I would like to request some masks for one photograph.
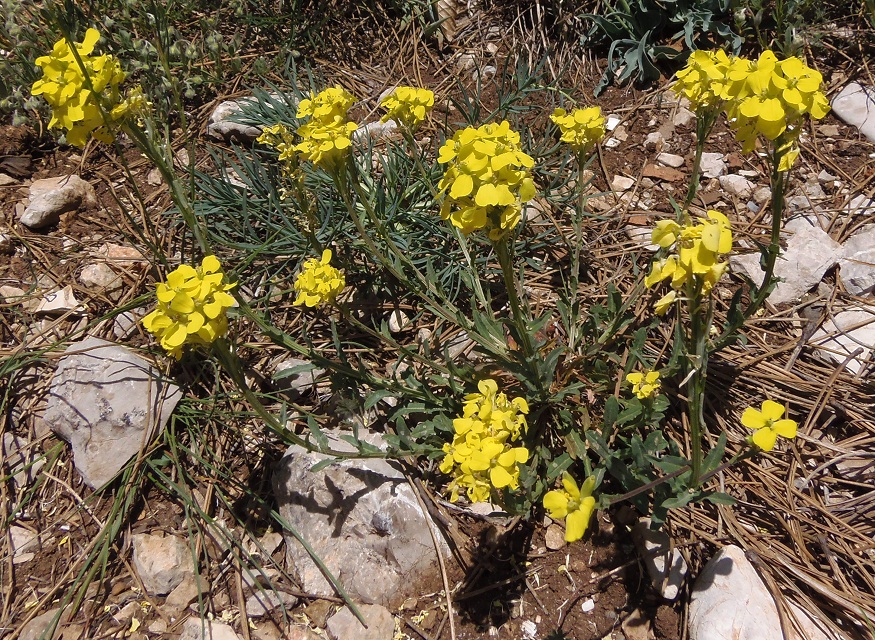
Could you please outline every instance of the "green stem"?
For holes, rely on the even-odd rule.
[[[704,401],[706,386],[708,359],[708,335],[710,330],[711,318],[710,310],[703,314],[703,304],[710,306],[710,301],[704,304],[699,290],[701,283],[690,281],[687,286],[690,307],[691,325],[691,334],[687,357],[687,364],[690,378],[688,397],[691,449],[690,454],[691,470],[691,488],[698,489],[703,457],[702,450],[702,440],[705,429],[704,420]]]
[[[716,121],[719,112],[716,108],[697,113],[696,125],[697,123],[697,135],[695,153],[691,177],[686,197],[684,203],[683,210],[686,212],[694,200],[698,190],[701,171],[701,159],[703,152],[705,143]]]
[[[570,284],[569,299],[569,307],[568,346],[572,351],[576,351],[578,339],[578,324],[573,321],[578,316],[579,276],[579,271],[582,224],[586,199],[584,184],[584,154],[582,150],[577,154],[578,172],[577,182],[578,196],[578,202],[572,222],[572,227],[574,235],[574,241],[571,247],[571,273],[569,279]]]
[[[771,162],[771,174],[770,178],[772,191],[771,210],[771,228],[770,245],[766,248],[765,257],[764,272],[761,284],[748,305],[740,314],[731,315],[726,327],[721,334],[714,342],[710,350],[714,354],[729,345],[735,337],[735,332],[752,316],[761,308],[774,286],[774,273],[777,259],[780,252],[780,233],[782,225],[786,185],[789,172],[778,171],[782,155],[779,151],[780,145],[776,140]]]

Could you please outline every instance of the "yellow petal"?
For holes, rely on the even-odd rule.
[[[741,419],[741,423],[746,427],[752,429],[762,429],[766,424],[766,420],[761,412],[749,406],[743,413]]]
[[[767,420],[774,421],[780,419],[783,415],[785,410],[783,405],[780,404],[771,400],[767,400],[763,402],[761,409],[763,417]]]
[[[752,437],[753,443],[761,449],[765,451],[770,451],[773,449],[777,439],[777,434],[770,428],[763,428],[755,432]]]
[[[796,437],[798,425],[795,421],[788,419],[784,419],[782,420],[778,420],[772,424],[772,429],[780,436],[786,438],[791,439]]]

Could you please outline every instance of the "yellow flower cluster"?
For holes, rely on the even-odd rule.
[[[439,467],[442,473],[454,475],[449,487],[451,501],[456,502],[463,490],[471,502],[484,502],[489,500],[494,490],[508,489],[515,490],[519,485],[519,464],[528,461],[529,451],[524,447],[514,447],[511,443],[515,442],[527,428],[525,416],[530,411],[525,398],[519,397],[509,401],[504,393],[499,393],[497,383],[491,379],[484,379],[478,383],[478,392],[466,395],[462,416],[453,421],[455,435],[452,443],[444,444],[445,455]]]
[[[724,108],[734,131],[745,152],[753,151],[759,135],[775,144],[780,158],[779,171],[788,171],[799,154],[797,142],[805,115],[821,120],[829,110],[829,103],[822,89],[822,75],[794,56],[780,61],[771,50],[765,50],[756,61],[738,57],[728,57],[724,52],[693,52],[685,68],[677,73],[678,78],[673,87],[676,93],[686,96],[697,110]]]
[[[293,304],[314,307],[321,304],[334,301],[344,288],[345,284],[344,274],[330,264],[332,253],[330,249],[325,249],[322,254],[321,259],[311,258],[306,261],[294,284],[294,289],[299,293]]]
[[[507,120],[499,124],[489,123],[476,128],[470,127],[458,131],[440,148],[438,162],[449,165],[439,184],[440,191],[446,194],[440,215],[466,234],[485,227],[489,230],[490,239],[497,240],[516,227],[520,220],[522,204],[532,199],[536,192],[529,171],[534,164],[533,158],[521,151],[519,134],[511,129]]]
[[[279,160],[284,162],[295,160],[295,140],[291,131],[281,122],[271,126],[265,127],[262,132],[256,140],[257,142],[276,149],[279,153]]]
[[[635,396],[641,400],[651,398],[657,395],[661,389],[660,374],[658,371],[648,371],[646,372],[631,372],[626,377],[626,381],[632,385],[632,391]]]
[[[296,130],[302,141],[293,147],[304,159],[324,168],[332,168],[338,160],[342,159],[351,145],[351,135],[357,128],[356,124],[348,120],[347,112],[355,101],[354,95],[339,87],[332,87],[322,91],[310,99],[302,100],[298,106],[296,118],[311,118]]]
[[[790,439],[796,438],[798,425],[795,421],[788,419],[781,419],[785,410],[783,406],[771,400],[765,400],[761,406],[761,410],[757,410],[751,407],[745,409],[741,419],[742,425],[755,431],[750,437],[751,442],[764,451],[771,451],[776,443],[778,436]]]
[[[236,305],[236,300],[228,293],[237,283],[225,283],[221,264],[215,256],[211,255],[204,258],[200,266],[196,268],[189,265],[182,265],[168,275],[166,283],[156,283],[157,308],[142,320],[144,327],[157,338],[163,348],[177,359],[181,358],[182,346],[186,343],[207,345],[226,333],[228,328],[226,309]]]
[[[603,138],[606,132],[605,121],[600,108],[596,107],[577,109],[568,114],[565,109],[557,108],[549,118],[559,127],[561,135],[561,141],[567,143],[573,150],[587,152]]]
[[[695,224],[681,225],[671,220],[658,221],[652,232],[652,242],[660,247],[674,250],[669,256],[655,262],[645,281],[646,286],[651,287],[664,280],[668,279],[673,290],[655,304],[656,313],[662,315],[678,297],[676,292],[692,282],[696,290],[706,296],[728,268],[728,262],[718,260],[720,255],[728,253],[732,246],[731,224],[725,215],[715,210],[709,210],[705,221]]]
[[[33,95],[42,95],[52,108],[52,117],[47,127],[65,129],[68,144],[84,147],[90,135],[103,142],[111,142],[114,136],[105,128],[107,123],[98,103],[98,97],[111,120],[118,120],[129,112],[133,104],[122,102],[119,86],[126,77],[118,61],[110,55],[91,56],[95,46],[101,35],[96,29],[89,28],[86,32],[83,42],[74,44],[82,63],[81,67],[65,37],[54,44],[51,55],[38,57],[35,62],[42,70],[42,78],[34,82],[31,90]]]
[[[543,499],[544,506],[551,518],[555,520],[565,519],[565,540],[570,543],[583,538],[596,505],[592,492],[595,486],[595,477],[588,477],[580,488],[569,473],[564,472],[562,481],[563,489],[547,492]]]
[[[434,105],[434,93],[428,89],[405,86],[400,86],[387,96],[380,103],[388,112],[381,118],[381,122],[386,122],[391,119],[413,131],[424,121],[427,115],[432,109]]]

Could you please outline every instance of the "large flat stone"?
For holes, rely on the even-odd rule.
[[[863,135],[871,141],[875,141],[875,89],[852,81],[847,85],[833,98],[831,106],[835,115],[848,124],[857,127]]]

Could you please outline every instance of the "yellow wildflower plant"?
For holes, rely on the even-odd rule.
[[[527,428],[525,416],[529,410],[526,400],[520,396],[510,401],[505,394],[498,391],[498,384],[490,378],[478,382],[478,392],[466,395],[462,415],[453,421],[454,433],[453,442],[443,445],[444,457],[440,465],[440,472],[454,476],[448,487],[451,501],[456,502],[464,491],[471,503],[489,501],[494,491],[503,489],[516,490],[519,486],[519,464],[527,462],[530,453],[526,447],[515,447],[511,444],[520,438]]]
[[[324,249],[321,258],[310,258],[305,262],[301,271],[295,280],[294,287],[298,294],[293,304],[311,307],[327,303],[333,302],[342,291],[345,286],[345,279],[343,273],[331,265],[332,253],[331,249]]]
[[[309,117],[308,121],[297,129],[296,133],[302,140],[293,148],[304,159],[324,168],[329,169],[336,166],[337,162],[345,158],[351,145],[351,136],[358,126],[347,118],[347,111],[355,101],[354,95],[339,87],[332,87],[322,91],[310,99],[301,100],[295,117],[302,118]]]
[[[535,160],[521,150],[519,133],[513,131],[506,120],[498,124],[488,123],[477,128],[471,127],[458,131],[440,148],[438,162],[448,166],[439,184],[440,191],[445,195],[441,210],[442,219],[448,220],[465,234],[484,228],[488,230],[490,239],[496,242],[520,223],[522,204],[532,199],[537,191],[529,174]]]
[[[226,310],[236,305],[235,299],[228,293],[237,283],[226,283],[221,264],[214,255],[205,257],[198,267],[183,264],[167,275],[166,282],[156,283],[157,308],[141,320],[143,326],[158,339],[162,347],[171,355],[179,360],[184,343],[206,345],[225,335],[228,328]]]
[[[631,372],[626,377],[626,382],[632,385],[632,391],[635,396],[641,400],[647,399],[657,396],[661,388],[660,375],[659,371],[648,371],[646,372]]]
[[[682,225],[674,221],[666,220],[657,222],[651,234],[652,242],[660,247],[673,250],[671,254],[653,263],[651,270],[645,279],[645,286],[652,287],[665,280],[669,280],[671,288],[677,291],[685,287],[691,281],[700,293],[707,295],[726,271],[729,263],[719,260],[721,256],[731,251],[732,243],[731,223],[725,215],[715,210],[709,210],[706,214],[706,219],[694,224]],[[670,295],[662,298],[656,305],[657,314],[663,314],[678,297]]]
[[[588,152],[604,137],[606,132],[605,121],[600,108],[596,106],[582,109],[577,109],[569,113],[564,109],[556,108],[550,118],[560,129],[561,141],[566,143],[574,150],[580,152]]]
[[[83,148],[91,135],[102,142],[111,142],[113,137],[106,127],[106,118],[122,101],[119,85],[124,81],[125,75],[118,61],[111,55],[91,56],[100,34],[96,29],[88,28],[82,42],[73,45],[81,61],[81,66],[67,40],[63,38],[54,44],[51,54],[37,58],[35,62],[42,70],[42,77],[33,83],[31,91],[33,95],[41,95],[52,108],[52,117],[47,127],[66,130],[67,143]],[[125,115],[118,111],[119,116]]]
[[[770,451],[775,447],[778,436],[791,439],[796,437],[798,425],[795,421],[788,419],[782,419],[785,409],[782,405],[771,400],[765,400],[761,406],[761,411],[749,406],[742,415],[741,421],[744,426],[755,431],[748,439],[761,450]]]
[[[278,159],[283,162],[287,161],[291,161],[295,159],[295,139],[293,134],[282,122],[263,128],[261,135],[257,137],[256,142],[276,149],[279,153]]]
[[[553,490],[546,493],[543,499],[543,504],[550,517],[555,520],[565,520],[565,540],[570,543],[581,539],[585,533],[595,508],[596,502],[592,494],[595,487],[595,477],[588,477],[579,488],[574,478],[567,472],[563,472],[562,481],[563,488],[559,490]]]
[[[381,106],[387,109],[387,113],[381,118],[381,122],[386,122],[390,119],[413,131],[424,121],[427,115],[433,109],[435,99],[434,94],[431,90],[407,86],[399,86],[392,93],[381,100]]]

